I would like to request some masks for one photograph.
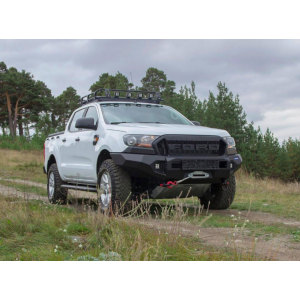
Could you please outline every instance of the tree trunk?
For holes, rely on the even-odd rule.
[[[11,105],[10,95],[9,95],[7,91],[6,93],[7,103],[8,112],[9,126],[11,136],[13,137],[15,136],[14,132],[14,128],[12,112]]]
[[[18,128],[19,134],[20,136],[24,136],[23,129],[23,123],[22,116],[19,115],[18,118]]]
[[[14,120],[13,124],[14,134],[16,137],[16,131],[18,124],[18,119],[19,115],[18,117],[19,108],[18,106],[19,102],[23,96],[23,94],[21,94],[16,102],[14,114]]]

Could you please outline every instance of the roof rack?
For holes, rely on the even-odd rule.
[[[113,89],[109,89],[101,88],[92,93],[89,94],[80,98],[79,102],[82,106],[92,102],[112,101],[131,102],[136,102],[149,103],[158,104],[162,101],[165,101],[161,97],[161,93],[154,91],[145,91],[129,90]],[[120,97],[120,93],[126,93],[126,97]],[[102,95],[97,95],[101,93],[99,92],[104,92],[104,96]],[[113,97],[112,95],[113,92]]]

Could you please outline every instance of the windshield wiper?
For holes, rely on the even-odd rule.
[[[112,122],[109,124],[115,124],[128,123],[132,123],[130,122]]]
[[[163,124],[161,122],[138,122],[141,123],[156,123]]]

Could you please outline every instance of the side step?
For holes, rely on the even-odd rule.
[[[67,188],[70,189],[79,190],[91,192],[97,192],[97,188],[95,187],[85,186],[66,184],[60,186],[63,188]]]

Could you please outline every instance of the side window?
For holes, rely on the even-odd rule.
[[[89,107],[87,112],[85,118],[94,118],[94,125],[97,125],[98,123],[98,113],[96,108],[94,107]]]
[[[83,114],[85,110],[86,109],[84,109],[77,111],[74,115],[70,126],[69,128],[70,132],[76,132],[80,130],[76,128],[75,127],[75,126],[77,119],[82,118]]]

